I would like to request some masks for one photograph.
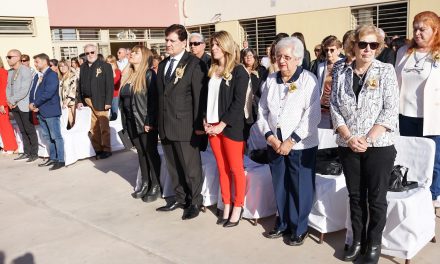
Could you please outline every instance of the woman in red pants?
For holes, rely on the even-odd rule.
[[[205,123],[205,131],[209,136],[209,141],[215,157],[219,173],[219,178],[223,203],[225,205],[222,217],[218,219],[217,224],[227,227],[232,227],[238,224],[243,212],[246,181],[244,171],[243,162],[245,122],[244,110],[246,94],[249,80],[249,75],[243,65],[239,65],[239,50],[232,37],[228,32],[222,31],[214,33],[211,37],[211,44],[212,64],[208,74],[210,78],[208,88],[207,105]],[[235,197],[231,198],[232,180],[235,187]],[[231,203],[234,203],[233,207],[231,212]]]
[[[9,108],[7,103],[6,94],[6,89],[8,78],[8,72],[4,69],[4,65],[2,60],[0,57],[0,133],[3,144],[2,154],[12,154],[18,148],[14,132],[9,119]]]

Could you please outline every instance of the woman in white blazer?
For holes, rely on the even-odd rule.
[[[436,144],[435,160],[431,190],[433,203],[435,207],[440,207],[440,124],[438,116],[440,112],[440,20],[435,12],[427,11],[416,15],[413,21],[413,38],[410,44],[399,49],[396,60],[396,70],[398,82],[400,90],[400,107],[399,111],[400,133],[403,136],[427,137],[433,139]]]
[[[308,234],[308,218],[313,204],[316,155],[318,143],[318,125],[321,116],[319,98],[319,90],[315,76],[311,72],[302,69],[301,64],[303,58],[304,48],[302,42],[297,38],[283,38],[276,46],[275,51],[277,64],[280,70],[269,75],[262,89],[263,91],[259,104],[258,126],[265,136],[268,146],[268,156],[279,217],[274,229],[265,235],[269,238],[277,238],[285,234],[290,234],[289,245],[296,246],[302,245]]]

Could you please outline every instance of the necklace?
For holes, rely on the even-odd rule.
[[[364,82],[364,78],[366,75],[366,74],[371,66],[371,63],[366,70],[361,74],[356,73],[356,65],[354,65],[354,68],[353,73],[357,76],[359,77],[358,85],[361,86],[362,86]]]
[[[430,53],[426,53],[422,58],[418,59],[417,56],[417,52],[418,51],[414,52],[414,57],[415,61],[414,68],[419,68],[419,63],[423,60],[422,68],[423,68],[424,62],[425,62],[427,57],[429,54]]]

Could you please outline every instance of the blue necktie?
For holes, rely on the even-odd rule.
[[[169,66],[165,75],[165,79],[166,83],[169,83],[171,80],[171,75],[173,70],[173,66],[175,59],[172,58],[171,57],[170,62]]]

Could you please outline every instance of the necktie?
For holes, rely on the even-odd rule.
[[[165,75],[165,79],[166,83],[169,83],[171,80],[171,74],[173,70],[173,66],[175,59],[172,58],[171,57],[170,62],[169,66]]]

